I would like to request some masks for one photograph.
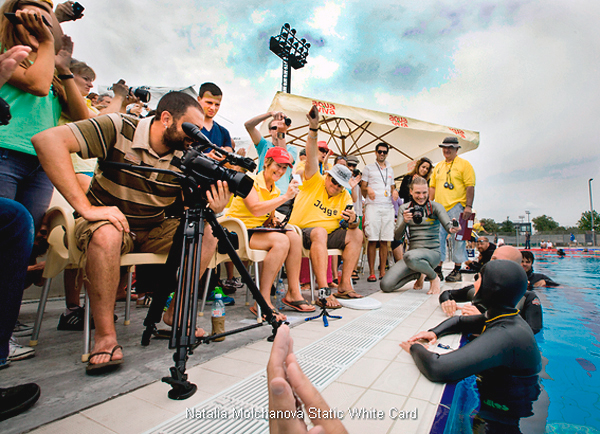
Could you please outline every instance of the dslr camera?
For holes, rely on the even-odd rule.
[[[422,223],[424,215],[425,215],[425,211],[422,206],[416,205],[412,207],[407,210],[411,213],[412,213],[412,220],[417,224],[418,224]]]
[[[134,90],[131,86],[129,89],[130,94],[132,94],[140,100],[140,102],[147,104],[151,99],[151,92],[149,91],[149,87],[145,86],[141,86],[135,89]]]

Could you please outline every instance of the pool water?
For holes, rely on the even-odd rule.
[[[544,328],[536,337],[546,365],[542,376],[542,385],[549,400],[546,428],[546,433],[600,433],[600,351],[600,258],[582,254],[569,254],[563,258],[548,254],[536,254],[535,271],[546,274],[562,286],[536,290],[541,300],[544,314]]]
[[[600,434],[600,344],[600,257],[582,253],[568,253],[566,257],[560,258],[554,254],[535,252],[534,271],[548,275],[562,286],[535,289],[542,303],[544,328],[535,336],[542,354],[544,369],[540,374],[541,392],[533,404],[533,415],[520,420],[520,429],[523,434],[552,433],[562,434],[587,433]],[[480,409],[480,399],[474,376],[455,384],[449,384],[444,392],[431,433],[444,434],[473,432],[472,427],[474,417]]]

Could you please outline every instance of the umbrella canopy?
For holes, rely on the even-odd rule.
[[[452,136],[457,138],[461,147],[459,154],[478,148],[479,142],[479,132],[440,125],[410,118],[400,115],[371,110],[279,92],[275,96],[269,108],[270,112],[283,112],[293,121],[287,133],[288,143],[303,148],[308,132],[308,123],[306,116],[313,104],[318,107],[320,114],[319,140],[325,140],[336,155],[356,155],[365,165],[375,162],[375,148],[378,143],[384,142],[390,146],[390,152],[387,159],[393,166],[396,177],[405,174],[410,163],[422,157],[427,157],[436,162],[442,160],[442,153],[438,146],[445,137]],[[264,137],[270,137],[267,127],[267,122],[263,122],[260,130]]]

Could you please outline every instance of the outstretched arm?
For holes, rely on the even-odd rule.
[[[313,105],[311,109],[307,115],[307,119],[309,124],[309,132],[306,143],[306,153],[307,157],[304,174],[304,179],[308,180],[319,171],[317,142],[318,136],[317,131],[319,124],[319,113],[317,107]]]

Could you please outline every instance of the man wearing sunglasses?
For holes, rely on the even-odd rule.
[[[249,120],[245,123],[245,127],[249,134],[256,148],[258,155],[258,171],[263,171],[265,157],[268,150],[276,145],[285,148],[292,158],[291,167],[288,167],[285,174],[275,183],[282,193],[287,191],[292,174],[292,168],[298,156],[298,152],[295,146],[286,144],[286,133],[291,122],[286,123],[287,117],[283,112],[269,112],[257,116]],[[271,137],[271,142],[263,138],[257,127],[261,123],[269,118],[273,118],[268,122],[269,133]]]
[[[337,293],[329,296],[326,303],[328,308],[336,308],[341,307],[336,298],[362,298],[352,289],[351,276],[358,261],[364,236],[358,227],[356,213],[351,209],[352,199],[348,191],[352,174],[348,168],[341,165],[335,165],[322,176],[319,172],[317,133],[319,124],[318,112],[315,108],[309,113],[316,117],[307,116],[309,123],[309,132],[306,144],[307,161],[303,176],[302,190],[297,194],[289,223],[302,228],[304,248],[310,249],[310,256],[319,289],[327,288],[327,249],[342,249],[343,267]],[[343,219],[347,224],[347,229],[342,228],[340,223]]]
[[[366,166],[363,171],[361,189],[365,198],[364,221],[364,227],[368,242],[367,252],[370,274],[367,280],[372,283],[377,281],[374,267],[377,245],[379,241],[380,257],[380,280],[385,274],[385,270],[388,254],[388,241],[393,241],[394,235],[394,210],[392,199],[397,199],[398,195],[394,182],[394,172],[390,163],[386,161],[390,146],[383,142],[376,145],[376,162]]]
[[[472,213],[475,187],[475,174],[470,162],[456,156],[460,147],[457,137],[445,137],[439,147],[443,150],[444,161],[439,162],[434,169],[430,181],[430,199],[434,200],[444,206],[450,218],[459,219],[461,212],[464,220],[468,220]],[[465,241],[458,241],[452,236],[452,260],[455,264],[455,268],[446,278],[446,282],[455,282],[463,280],[460,272],[461,264],[467,260],[466,245]],[[443,280],[442,265],[446,255],[446,239],[448,234],[444,228],[440,226],[440,245],[441,261],[436,270],[441,280]]]

